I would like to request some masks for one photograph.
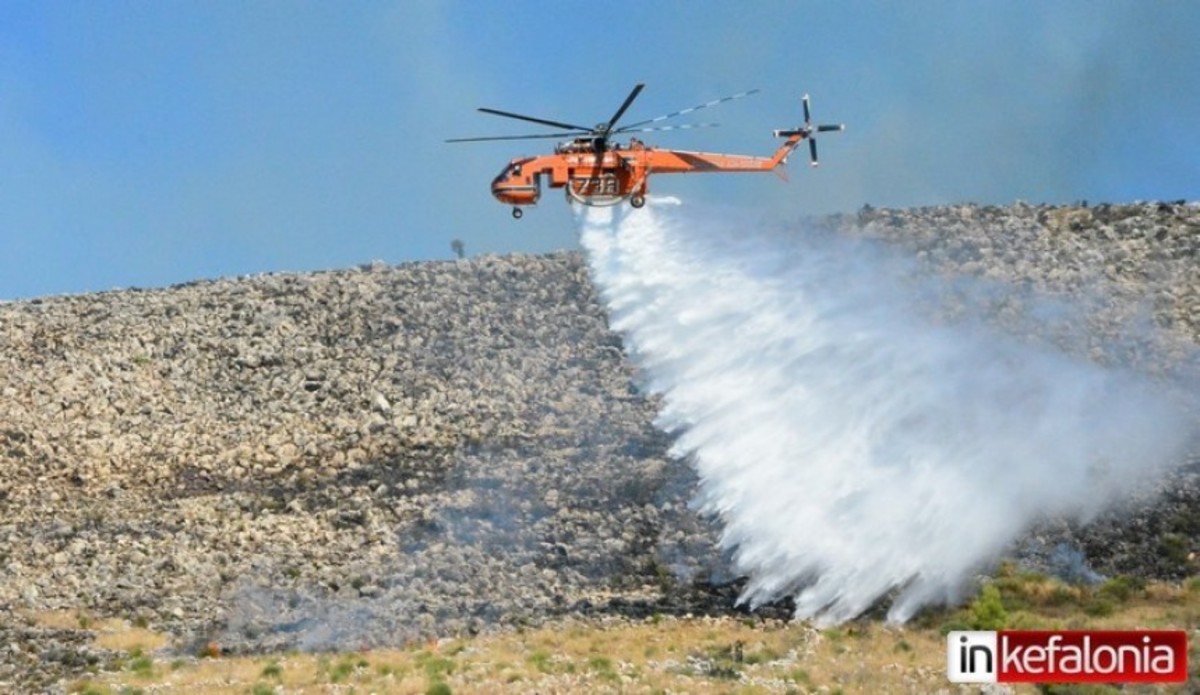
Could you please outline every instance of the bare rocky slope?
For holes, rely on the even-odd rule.
[[[714,529],[687,509],[691,472],[665,455],[670,440],[651,426],[657,404],[640,393],[618,336],[609,331],[580,253],[566,252],[204,281],[157,290],[128,290],[0,304],[0,606],[0,683],[40,689],[106,655],[87,645],[87,631],[39,629],[25,616],[48,609],[127,618],[173,632],[185,646],[214,639],[233,651],[291,648],[357,648],[540,621],[564,613],[730,612],[736,589],[713,548]],[[1082,348],[1095,360],[1122,360],[1150,373],[1190,376],[1200,336],[1200,207],[1178,203],[1054,207],[1018,204],[1003,207],[953,206],[913,210],[865,210],[811,222],[908,246],[932,271],[986,276],[1043,293],[1092,296],[1085,316],[1099,338]],[[1194,572],[1193,553],[1200,545],[1200,491],[1192,466],[1184,465],[1156,498],[1079,530],[1050,522],[1014,553],[1054,570],[1053,547],[1080,547],[1097,572],[1178,578]]]

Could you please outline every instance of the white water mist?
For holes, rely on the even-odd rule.
[[[1041,517],[1063,516],[1086,520],[1179,458],[1187,431],[1168,398],[1133,376],[1011,338],[981,321],[937,322],[927,306],[937,287],[920,279],[906,259],[871,242],[797,228],[788,230],[699,216],[661,201],[639,211],[581,210],[581,239],[612,319],[652,390],[664,396],[659,426],[678,435],[672,454],[689,458],[701,477],[701,505],[722,521],[722,546],[731,551],[736,570],[750,578],[742,599],[753,605],[793,595],[797,616],[831,624],[855,617],[894,589],[889,618],[904,621],[924,604],[956,600],[968,579]]]

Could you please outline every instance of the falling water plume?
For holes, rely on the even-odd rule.
[[[1087,521],[1178,459],[1188,430],[1172,399],[1144,378],[1003,332],[980,316],[943,320],[933,306],[942,286],[917,272],[916,264],[883,244],[820,230],[743,222],[660,200],[641,210],[588,209],[579,212],[582,243],[612,320],[652,391],[663,396],[658,426],[676,436],[672,454],[690,460],[700,476],[699,502],[722,524],[721,546],[732,553],[735,570],[749,579],[741,599],[753,606],[791,595],[798,616],[830,624],[853,618],[890,594],[890,619],[904,621],[923,605],[956,600],[971,577],[1038,520],[1057,516]]]

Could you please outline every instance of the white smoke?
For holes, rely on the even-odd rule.
[[[736,570],[750,579],[742,598],[753,605],[793,595],[797,616],[831,624],[855,617],[894,589],[889,618],[904,621],[924,604],[957,600],[966,580],[1040,518],[1064,516],[1087,520],[1179,457],[1187,430],[1168,398],[1132,375],[1012,338],[982,321],[938,321],[929,306],[939,287],[919,277],[906,259],[876,244],[824,232],[690,218],[686,208],[655,205],[616,217],[608,208],[580,212],[582,242],[613,322],[653,390],[664,397],[659,426],[678,435],[672,454],[690,459],[700,475],[702,507],[722,521],[722,547],[731,551]]]

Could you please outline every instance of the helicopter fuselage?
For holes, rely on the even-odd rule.
[[[612,148],[598,153],[589,141],[572,141],[559,146],[554,154],[513,159],[492,182],[492,194],[500,202],[515,206],[535,205],[540,198],[543,182],[554,188],[565,188],[568,198],[587,205],[609,205],[632,198],[637,206],[647,193],[649,174],[717,172],[768,172],[783,163],[792,149],[805,136],[793,135],[770,157],[708,153],[654,148],[635,141],[631,146]]]

